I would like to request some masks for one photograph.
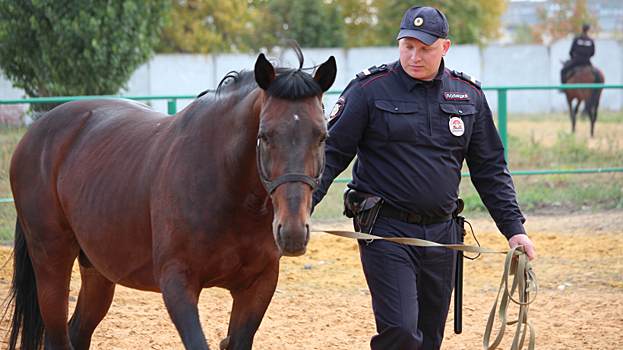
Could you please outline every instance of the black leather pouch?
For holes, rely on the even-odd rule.
[[[363,233],[371,233],[374,224],[383,203],[383,199],[379,196],[357,191],[348,187],[344,193],[344,203],[343,214],[350,218],[354,218],[357,230]]]

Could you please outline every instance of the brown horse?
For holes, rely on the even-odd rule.
[[[593,137],[594,131],[594,126],[597,116],[597,111],[602,89],[573,89],[569,90],[564,90],[567,98],[572,125],[572,133],[576,132],[575,129],[576,118],[580,103],[584,101],[584,113],[589,117],[591,125],[590,135]],[[604,77],[600,70],[590,65],[585,65],[574,68],[569,79],[567,81],[568,84],[577,83],[604,83]],[[573,101],[577,99],[577,104],[573,105]]]
[[[254,71],[230,72],[215,90],[201,95],[186,108],[173,116],[163,115],[142,104],[124,99],[99,99],[68,102],[52,110],[30,127],[16,148],[11,164],[10,176],[18,217],[15,239],[15,267],[11,296],[14,309],[8,349],[16,349],[21,334],[21,349],[88,350],[92,334],[111,306],[116,284],[146,291],[160,292],[186,349],[208,349],[196,306],[202,288],[221,287],[230,290],[233,302],[227,337],[221,343],[221,349],[252,349],[253,339],[277,286],[280,256],[304,255],[310,235],[311,198],[324,166],[324,143],[327,133],[321,98],[335,80],[336,64],[333,56],[317,68],[313,76],[304,71],[302,51],[295,45],[300,68],[276,68],[260,53]],[[82,282],[75,310],[68,323],[68,304],[71,270],[78,257]]]

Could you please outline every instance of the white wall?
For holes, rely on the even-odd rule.
[[[484,87],[503,86],[558,85],[561,60],[567,59],[571,40],[560,40],[549,47],[541,45],[517,45],[501,46],[493,45],[483,48],[472,45],[452,45],[446,57],[446,67],[466,72],[481,81]],[[203,55],[197,54],[158,54],[134,73],[124,94],[130,96],[196,95],[207,89],[214,89],[227,73],[233,70],[252,69],[258,55],[236,54]],[[304,49],[306,67],[320,64],[333,55],[337,60],[338,74],[331,91],[342,90],[355,75],[364,68],[398,60],[398,47],[368,47],[347,49],[332,48],[316,49]],[[563,111],[567,109],[565,95],[557,90],[534,90],[512,91],[508,91],[508,111],[512,113],[526,113]],[[623,42],[604,39],[596,41],[596,53],[591,62],[604,73],[606,84],[623,84]],[[604,89],[600,109],[620,110],[623,104],[623,89]],[[0,99],[12,99],[24,96],[20,90],[12,88],[10,83],[0,77]],[[278,58],[283,65],[298,66],[298,61],[290,49],[275,55],[266,55],[270,58]],[[487,97],[492,109],[497,111],[497,92],[486,91]],[[166,100],[153,100],[149,102],[155,109],[166,112]],[[337,98],[338,94],[330,94],[325,97],[325,105],[328,111]],[[186,106],[192,99],[178,101],[178,110]]]

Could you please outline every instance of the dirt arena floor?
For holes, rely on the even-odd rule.
[[[530,307],[530,319],[536,330],[537,349],[623,349],[623,210],[604,212],[575,212],[566,214],[528,215],[526,226],[537,247],[537,258],[533,262],[540,286],[536,299]],[[360,265],[356,241],[325,234],[315,234],[311,240],[306,254],[301,257],[282,259],[280,280],[277,291],[255,338],[254,349],[291,349],[301,350],[324,349],[369,349],[369,339],[375,332],[370,300]],[[108,314],[94,334],[91,350],[158,349],[184,349],[164,306],[160,294],[144,292],[118,287],[115,298]],[[448,319],[443,349],[482,349],[483,333],[488,315],[495,299],[503,267],[504,254],[488,254],[473,261],[465,261],[465,285],[462,335],[454,334],[452,310]],[[218,349],[218,344],[226,335],[231,299],[227,291],[216,289],[204,290],[199,303],[201,320],[211,349]],[[484,218],[469,218],[482,245],[490,249],[507,250],[505,239],[498,233],[492,220]],[[0,271],[0,298],[5,298],[12,271],[10,263]],[[351,229],[347,220],[333,223],[313,223],[316,229]],[[79,287],[79,276],[75,274],[71,286],[70,307],[74,307]],[[515,327],[510,326],[499,349],[509,349]],[[0,261],[7,261],[11,250],[0,248]],[[0,323],[0,333],[5,334],[8,321]]]

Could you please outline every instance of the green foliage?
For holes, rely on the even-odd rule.
[[[185,1],[173,1],[160,32],[160,41],[156,47],[157,52],[211,53],[247,52],[251,50],[257,50],[260,46],[262,40],[257,40],[261,33],[257,28],[261,21],[258,17],[259,13],[246,1],[240,1],[230,0],[226,1],[210,0],[187,0]]]
[[[371,21],[374,34],[372,46],[380,46],[395,45],[401,22],[404,15],[408,9],[414,6],[428,6],[437,8],[445,14],[450,27],[449,38],[454,44],[483,44],[490,40],[497,38],[501,17],[506,10],[508,3],[504,0],[443,0],[439,1],[429,0],[423,0],[416,4],[398,0],[373,0],[367,9],[372,10],[372,14],[376,14],[376,21]],[[349,37],[356,37],[360,36],[349,29]],[[346,2],[363,2],[355,0],[342,0]],[[367,27],[362,29],[370,31]],[[366,42],[366,46],[371,45]]]
[[[115,94],[122,88],[136,68],[145,63],[151,55],[165,0],[83,0],[79,2],[67,0],[0,0],[0,67],[6,77],[14,82],[14,86],[23,89],[29,97],[80,95],[92,95]]]
[[[285,47],[286,39],[295,39],[301,47],[341,47],[345,45],[346,39],[346,25],[342,17],[341,6],[337,2],[326,3],[322,0],[300,0],[296,1],[286,0],[264,0],[256,7],[260,13],[262,33],[268,33],[269,37],[263,36],[264,42],[268,47],[272,42]]]
[[[236,52],[256,52],[262,49],[271,49],[277,46],[286,46],[286,39],[295,39],[301,47],[343,47],[394,46],[402,17],[409,8],[416,5],[436,7],[446,14],[450,27],[450,38],[454,44],[482,44],[497,37],[501,17],[507,6],[507,0],[444,0],[440,1],[426,0],[417,4],[396,0],[251,0],[244,1],[231,0],[186,0],[173,2],[161,31],[157,52],[221,53]]]

